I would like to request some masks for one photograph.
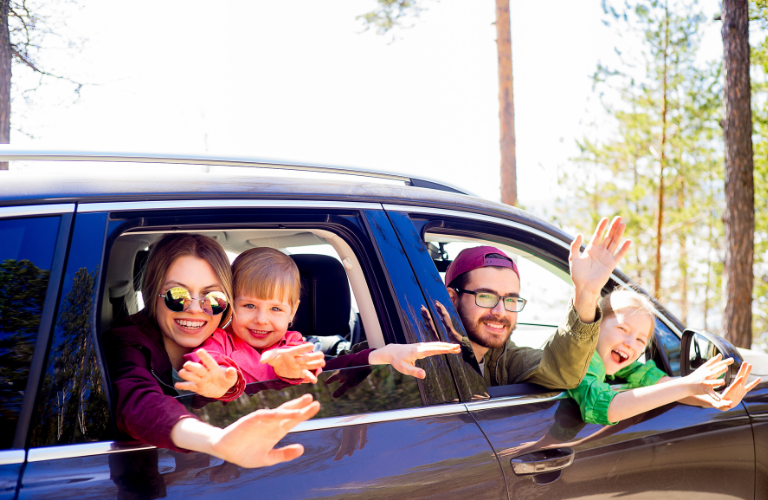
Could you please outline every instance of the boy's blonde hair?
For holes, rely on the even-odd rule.
[[[603,320],[616,315],[618,311],[633,310],[633,314],[639,313],[647,315],[651,320],[651,327],[648,338],[649,342],[652,340],[655,329],[655,318],[654,309],[651,302],[646,296],[629,289],[616,289],[600,299],[600,306],[603,316]]]
[[[295,312],[300,296],[301,286],[300,273],[293,259],[280,251],[267,247],[258,247],[243,252],[233,262],[232,269],[235,297],[244,295],[263,300],[268,300],[278,297],[282,300],[286,300],[291,306],[293,312]]]

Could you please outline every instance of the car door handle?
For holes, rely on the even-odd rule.
[[[513,458],[510,460],[514,473],[519,476],[547,473],[561,470],[573,463],[575,456],[574,449],[565,447],[567,448],[545,449]]]

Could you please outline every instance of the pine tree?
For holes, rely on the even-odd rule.
[[[710,280],[695,280],[691,276],[704,274],[709,260],[707,249],[713,245],[719,232],[718,212],[712,210],[721,200],[718,114],[720,107],[719,63],[698,66],[696,60],[704,18],[694,4],[649,0],[624,5],[619,9],[604,3],[609,23],[640,42],[624,53],[617,48],[622,63],[619,69],[598,65],[593,81],[613,125],[612,130],[600,129],[600,139],[579,140],[580,154],[561,179],[574,191],[579,211],[571,202],[565,220],[584,228],[595,223],[598,216],[621,214],[628,224],[627,235],[635,246],[622,268],[638,283],[650,289],[656,297],[677,302],[685,320],[693,297],[704,295],[704,314],[717,305],[717,289],[710,269]]]

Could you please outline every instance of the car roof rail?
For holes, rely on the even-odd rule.
[[[184,164],[254,168],[263,168],[353,175],[372,178],[401,181],[408,185],[474,196],[470,191],[439,181],[403,174],[346,166],[337,166],[267,158],[197,154],[85,151],[19,148],[0,144],[0,161],[93,161],[116,162],[136,162],[170,164]]]

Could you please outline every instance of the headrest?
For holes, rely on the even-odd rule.
[[[351,303],[348,279],[341,262],[333,257],[313,254],[291,255],[300,272],[302,289],[300,299],[300,304],[290,329],[297,331],[306,337],[310,336],[347,335],[350,330],[350,315]]]

